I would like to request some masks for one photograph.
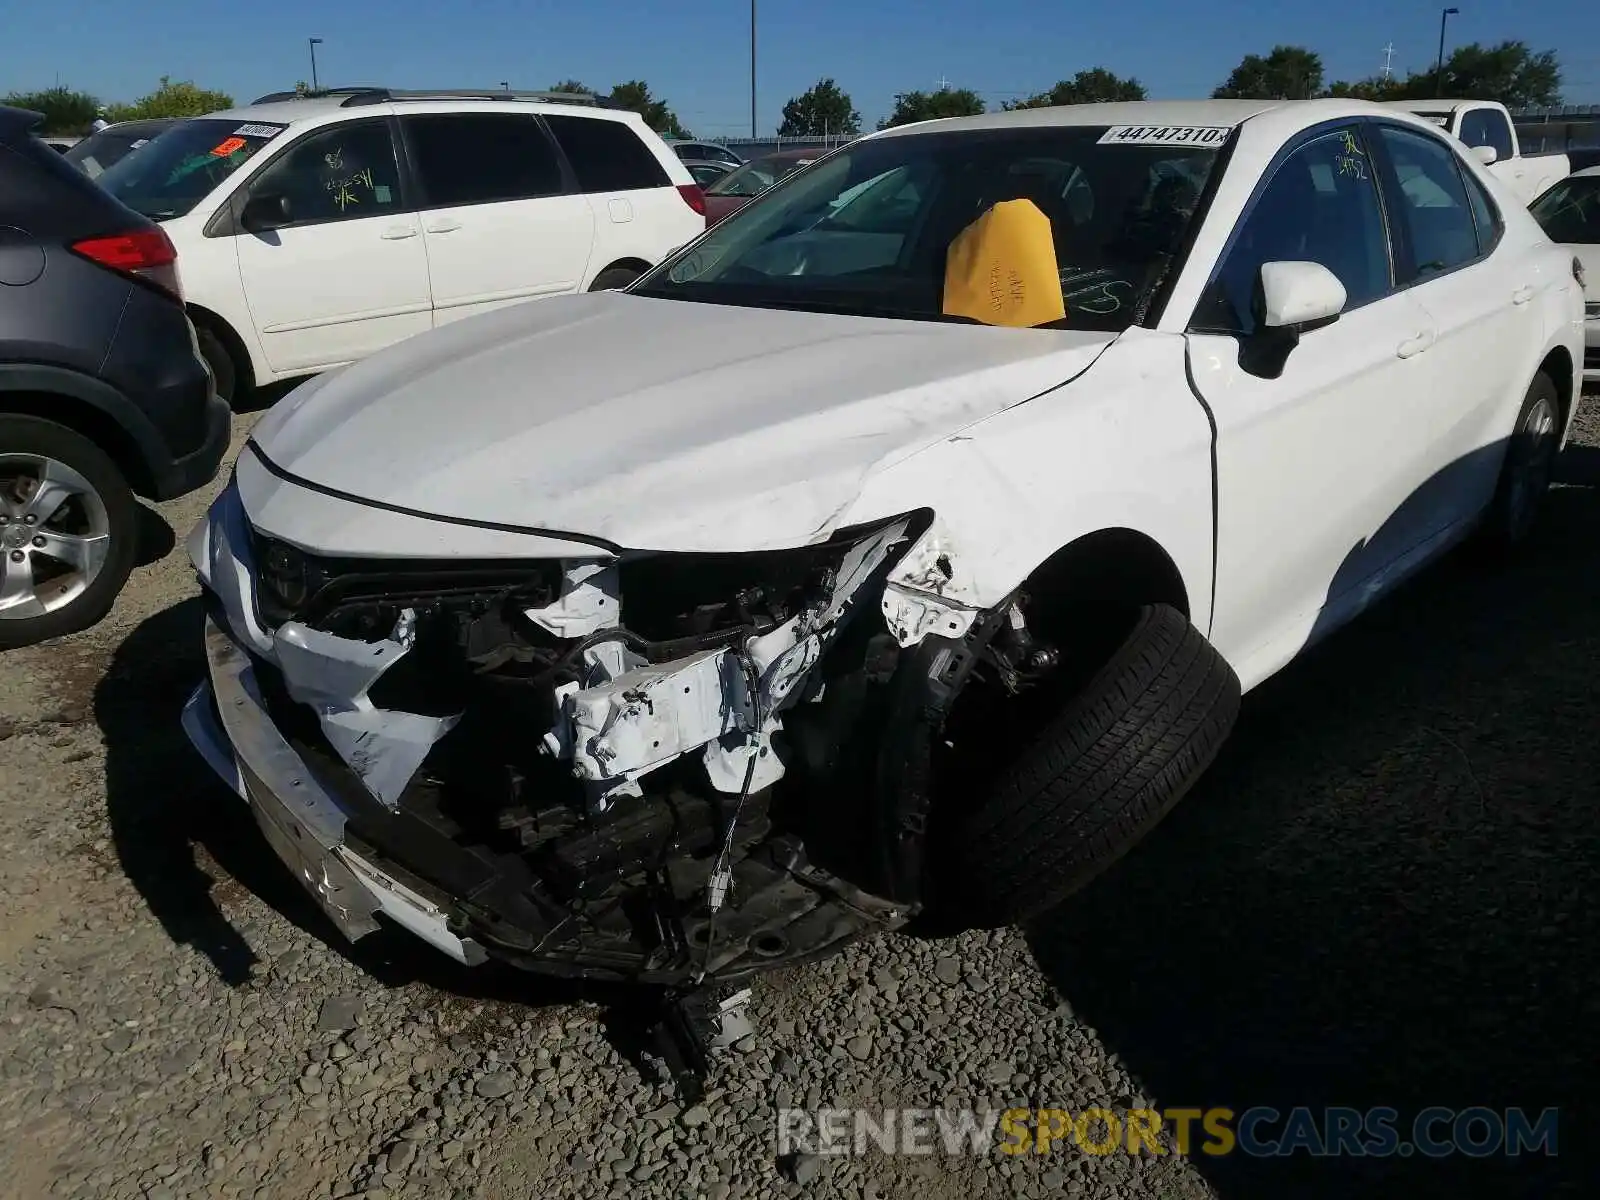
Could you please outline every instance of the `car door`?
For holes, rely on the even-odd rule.
[[[432,326],[427,262],[415,211],[407,201],[389,120],[374,117],[321,128],[288,147],[251,180],[243,199],[276,195],[287,201],[289,224],[270,230],[234,234],[239,269],[248,306],[269,365],[279,374],[317,370],[355,360]]]
[[[581,286],[592,248],[594,219],[586,200],[572,189],[553,144],[534,113],[467,113],[404,115],[401,122],[419,190],[435,325],[534,298],[573,292]]]
[[[1439,534],[1476,516],[1492,499],[1504,451],[1504,435],[1521,402],[1528,380],[1524,377],[1528,348],[1543,342],[1542,317],[1534,300],[1539,282],[1534,262],[1524,256],[1497,252],[1504,229],[1495,201],[1446,139],[1412,127],[1379,122],[1371,130],[1395,239],[1398,278],[1432,319],[1436,340],[1429,353],[1431,389],[1409,401],[1432,427],[1434,460],[1430,486],[1418,500],[1417,518],[1424,536]]]
[[[1192,381],[1216,426],[1217,528],[1216,594],[1211,639],[1246,679],[1264,678],[1353,608],[1349,601],[1388,564],[1380,534],[1393,522],[1406,520],[1406,503],[1428,473],[1433,433],[1414,401],[1429,388],[1431,323],[1409,292],[1396,288],[1376,175],[1358,123],[1309,133],[1272,168],[1241,217],[1191,319],[1188,344]],[[1306,259],[1326,266],[1346,287],[1346,307],[1332,323],[1302,333],[1276,376],[1252,366],[1249,350],[1259,334],[1255,298],[1263,262]]]

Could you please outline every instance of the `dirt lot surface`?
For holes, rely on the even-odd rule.
[[[1600,886],[1600,426],[1592,396],[1536,542],[1509,565],[1456,554],[1248,697],[1237,733],[1205,781],[1147,841],[1092,887],[1028,931],[934,941],[890,936],[757,986],[754,1039],[723,1062],[704,1105],[686,1108],[622,1056],[628,1030],[588,997],[506,971],[462,969],[395,933],[344,945],[266,849],[248,815],[186,746],[177,711],[202,672],[194,582],[179,544],[210,495],[161,506],[151,553],[107,622],[86,634],[0,657],[0,1191],[19,1197],[479,1197],[568,1196],[1127,1197],[1594,1194],[1580,1157],[1600,1053],[1600,955],[1594,935]],[[1137,1107],[1393,1106],[1404,1121],[1425,1105],[1562,1108],[1557,1156],[1338,1158],[1052,1153],[807,1158],[778,1170],[775,1110],[793,1105]]]

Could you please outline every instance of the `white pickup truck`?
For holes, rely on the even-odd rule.
[[[1572,167],[1567,154],[1557,152],[1526,155],[1522,152],[1515,126],[1506,107],[1498,102],[1475,100],[1391,101],[1388,106],[1406,110],[1448,131],[1470,147],[1492,175],[1526,205],[1556,182],[1570,174]]]

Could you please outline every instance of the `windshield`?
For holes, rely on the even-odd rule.
[[[248,123],[224,119],[195,119],[172,127],[134,154],[128,154],[98,177],[97,182],[123,203],[146,216],[159,220],[184,215],[286,127],[280,124]]]
[[[1600,243],[1600,176],[1567,177],[1540,197],[1530,206],[1530,212],[1551,240],[1558,243],[1579,244]]]
[[[62,157],[77,166],[91,178],[96,178],[133,151],[150,143],[156,134],[146,131],[117,129],[113,128],[86,137],[67,150]]]
[[[769,157],[747,163],[734,170],[708,189],[708,194],[738,197],[753,197],[802,166],[808,165],[811,159],[781,159]]]
[[[1118,331],[1134,322],[1178,255],[1227,130],[1180,131],[1195,138],[1190,145],[1173,145],[1169,130],[1057,127],[900,135],[855,143],[774,187],[640,281],[634,293],[690,301],[931,320],[970,319],[946,316],[945,275],[950,244],[1004,200],[1030,199],[1046,219],[1066,316],[1048,326]]]

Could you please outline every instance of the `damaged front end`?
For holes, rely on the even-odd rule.
[[[932,749],[941,721],[981,647],[1006,620],[965,607],[948,594],[949,565],[929,513],[901,515],[794,549],[740,553],[601,552],[585,559],[472,562],[319,558],[253,530],[231,486],[190,546],[206,586],[211,683],[192,699],[185,720],[198,747],[250,803],[271,843],[348,936],[362,936],[380,911],[464,962],[492,955],[540,972],[668,985],[736,982],[764,969],[826,955],[857,936],[903,924],[919,907]]]

